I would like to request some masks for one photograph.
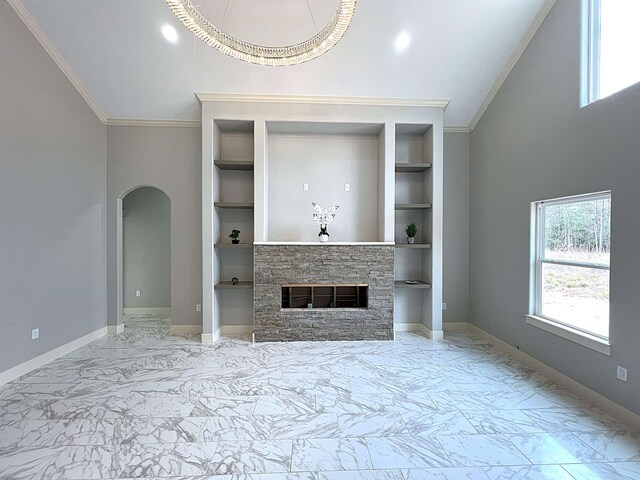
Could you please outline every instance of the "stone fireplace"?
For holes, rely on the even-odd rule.
[[[375,244],[255,244],[254,249],[254,340],[258,342],[273,341],[344,340],[393,340],[394,278],[394,249],[393,245]],[[286,292],[303,292],[307,289],[310,300],[314,292],[324,297],[308,304],[306,309],[297,297],[296,304],[287,303],[288,308],[283,308]],[[350,289],[357,286],[354,302],[348,301]],[[335,300],[330,299],[329,291],[332,287]],[[362,298],[366,291],[366,303]]]

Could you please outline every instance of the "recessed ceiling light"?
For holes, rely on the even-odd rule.
[[[167,41],[175,45],[178,41],[178,34],[175,28],[168,24],[166,24],[162,26],[161,30],[162,34]]]
[[[396,37],[395,42],[395,48],[397,52],[402,52],[407,49],[411,41],[411,38],[408,32],[402,32]]]

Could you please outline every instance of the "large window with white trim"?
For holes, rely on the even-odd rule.
[[[581,102],[583,106],[610,95],[640,81],[640,29],[638,24],[640,17],[640,0],[583,0],[582,66],[582,98]]]
[[[609,336],[609,294],[611,197],[610,192],[598,193],[544,201],[534,202],[535,230],[534,315],[572,330],[607,340]]]

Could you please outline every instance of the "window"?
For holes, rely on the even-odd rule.
[[[533,203],[533,212],[535,223],[534,248],[535,248],[533,306],[535,316],[563,328],[598,339],[607,341],[609,336],[609,274],[611,199],[610,192],[606,192]]]
[[[606,97],[640,81],[640,62],[638,55],[640,48],[640,29],[637,22],[640,17],[640,0],[583,0],[582,82],[582,95],[581,104],[584,106],[597,100]]]

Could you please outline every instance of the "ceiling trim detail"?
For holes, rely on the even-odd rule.
[[[285,95],[236,94],[212,93],[195,93],[200,102],[240,102],[263,103],[301,103],[316,104],[349,105],[392,106],[421,107],[430,107],[446,109],[450,101],[449,99],[414,99],[375,97],[357,97],[323,96]]]
[[[201,121],[197,120],[166,120],[144,119],[108,119],[106,123],[109,126],[123,126],[146,127],[173,127],[196,128],[201,128]]]
[[[103,124],[107,124],[107,118],[104,112],[100,106],[91,95],[79,78],[71,68],[64,58],[48,38],[31,15],[19,0],[7,0],[9,4],[38,41],[54,62],[64,74]]]
[[[498,77],[491,88],[468,126],[470,130],[474,129],[492,102],[503,84],[531,41],[557,0],[546,0],[534,19]]]
[[[471,129],[467,126],[445,126],[443,130],[444,130],[444,133],[469,133]]]

